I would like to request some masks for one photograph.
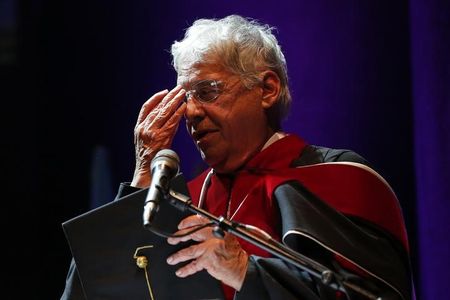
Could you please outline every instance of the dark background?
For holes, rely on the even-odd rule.
[[[450,5],[448,1],[244,1],[100,1],[0,0],[0,97],[2,105],[2,170],[4,186],[2,228],[5,233],[4,264],[8,266],[5,284],[21,299],[58,299],[62,292],[71,255],[61,227],[61,223],[111,199],[114,195],[120,182],[131,180],[134,164],[133,129],[141,104],[155,92],[175,85],[176,75],[170,64],[169,48],[172,42],[182,37],[184,29],[198,17],[221,17],[235,12],[273,25],[287,59],[293,98],[292,111],[284,126],[285,131],[298,133],[311,143],[333,147],[353,149],[368,159],[393,187],[402,206],[411,244],[411,255],[418,299],[445,299],[449,270],[449,189],[450,57]],[[204,166],[182,125],[172,148],[181,156],[181,168],[188,178]]]

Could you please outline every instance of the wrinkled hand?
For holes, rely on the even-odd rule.
[[[151,174],[150,165],[152,160],[158,151],[166,148],[170,148],[173,139],[178,128],[179,123],[186,109],[186,103],[180,104],[184,98],[185,92],[179,85],[170,91],[164,90],[157,93],[144,103],[140,111],[134,130],[135,157],[136,163],[132,182],[132,186],[144,188],[149,186],[151,181]]]
[[[207,227],[181,238],[168,238],[168,243],[174,245],[180,242],[191,240],[197,241],[200,243],[185,248],[170,256],[167,260],[167,264],[174,265],[178,263],[193,260],[189,263],[176,271],[176,275],[183,278],[205,269],[210,275],[228,285],[239,291],[243,283],[247,268],[248,260],[248,255],[241,247],[236,237],[231,234],[225,233],[224,239],[220,239],[214,236],[211,227]],[[207,223],[208,219],[195,215],[188,217],[181,221],[178,227],[179,231],[175,234],[181,234],[190,230],[192,226]]]

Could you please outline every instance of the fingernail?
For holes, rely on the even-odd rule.
[[[167,263],[171,264],[173,262],[173,258],[171,256],[166,259]]]
[[[184,273],[182,271],[178,270],[174,273],[178,276],[180,276]]]

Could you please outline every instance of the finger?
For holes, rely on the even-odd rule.
[[[197,244],[199,245],[193,245],[189,247],[182,249],[174,254],[170,256],[166,260],[168,264],[173,265],[183,262],[198,258],[199,257],[205,252],[205,245],[201,244]]]
[[[161,137],[165,137],[167,145],[164,147],[169,147],[172,143],[173,138],[174,138],[179,126],[180,121],[183,116],[187,106],[186,103],[182,103],[170,117],[158,130],[161,134],[160,135]],[[155,126],[158,127],[157,122],[155,122]]]
[[[176,245],[181,242],[185,242],[186,241],[191,240],[191,235],[185,235],[187,236],[177,237],[171,237],[167,238],[167,240],[168,244],[172,245]],[[181,230],[183,231],[178,231],[173,235],[181,235],[185,234],[186,230]]]
[[[177,270],[175,274],[179,277],[182,278],[192,275],[204,269],[203,262],[202,260],[193,260],[192,262],[181,268]]]
[[[182,86],[180,85],[178,85],[173,88],[173,89],[168,92],[162,100],[162,101],[158,103],[159,108],[160,107],[163,107],[167,105],[167,103],[171,101],[179,92],[182,88]]]
[[[167,89],[161,91],[156,93],[143,104],[139,113],[137,124],[139,124],[146,118],[150,111],[151,111],[156,107],[158,103],[160,103],[163,98],[164,100],[164,96],[167,95],[168,91]]]
[[[175,112],[170,118],[167,122],[167,126],[174,129],[174,133],[177,130],[181,119],[183,117],[187,107],[187,105],[186,103],[182,103],[176,110]]]
[[[169,237],[167,240],[168,244],[175,245],[181,242],[190,241],[188,240],[201,241],[205,241],[207,238],[212,236],[211,232],[211,228],[205,228],[198,230],[186,235],[186,233],[195,229],[201,225],[196,225],[194,226],[185,228],[174,233],[174,235],[178,236],[180,237]]]
[[[208,219],[199,215],[192,215],[183,219],[178,225],[178,229],[182,229],[187,228],[198,225],[202,225],[208,223]]]
[[[187,107],[187,104],[183,102],[180,103],[182,104],[178,107],[175,107],[175,111],[174,113],[170,112],[171,115],[169,119],[166,123],[168,130],[172,130],[174,133],[177,130],[181,119],[183,117]]]
[[[166,95],[164,98],[157,106],[154,110],[154,114],[149,113],[146,118],[145,122],[152,122],[156,128],[160,128],[164,126],[174,113],[180,105],[184,98],[185,94],[185,90],[180,87],[177,87]]]
[[[173,245],[190,240],[199,241],[205,241],[208,237],[212,237],[212,233],[211,228],[207,227],[187,235],[184,235],[188,232],[191,231],[200,226],[209,223],[207,219],[198,215],[193,215],[187,217],[180,222],[178,226],[179,230],[173,234],[181,237],[170,237],[166,240],[169,244]]]
[[[185,98],[186,91],[180,87],[175,88],[177,89],[180,88],[177,93],[172,97],[174,98],[168,98],[164,105],[167,107],[166,110],[169,115],[172,115],[177,109],[183,101]]]

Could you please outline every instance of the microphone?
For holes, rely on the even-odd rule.
[[[156,155],[152,161],[151,164],[152,181],[147,194],[144,206],[143,219],[143,224],[146,229],[150,227],[154,217],[159,208],[159,203],[162,197],[168,192],[170,180],[179,173],[179,157],[173,150],[167,149],[161,149]]]

